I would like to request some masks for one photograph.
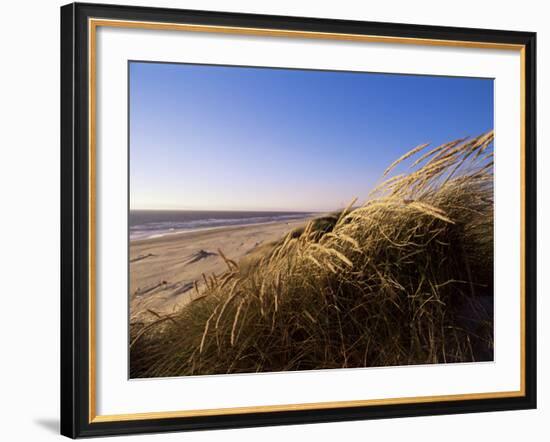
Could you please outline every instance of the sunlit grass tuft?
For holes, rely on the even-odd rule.
[[[274,245],[238,264],[220,252],[227,265],[227,272],[216,276],[205,275],[196,300],[173,315],[159,318],[153,324],[131,324],[131,377],[147,377],[380,366],[491,360],[493,356],[492,300],[493,296],[493,132],[471,139],[461,139],[428,150],[426,145],[419,146],[400,158],[385,171],[384,176],[398,168],[406,171],[381,183],[363,205],[354,208],[354,201],[345,210],[310,222],[303,228],[292,231]]]

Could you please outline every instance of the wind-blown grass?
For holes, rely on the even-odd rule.
[[[196,285],[197,299],[173,315],[158,318],[154,323],[131,325],[131,377],[149,377],[400,365],[491,360],[493,356],[492,298],[493,292],[493,132],[475,138],[454,141],[429,150],[422,144],[390,165],[384,176],[410,165],[409,172],[390,177],[378,187],[366,203],[308,223],[305,228],[293,231],[263,253],[236,264],[220,252],[227,265],[227,271],[220,275],[206,275],[200,288]]]

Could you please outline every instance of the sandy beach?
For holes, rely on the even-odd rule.
[[[237,261],[269,243],[277,240],[289,231],[304,224],[306,219],[243,226],[227,227],[191,232],[186,232],[130,242],[130,321],[149,321],[155,318],[154,312],[160,315],[172,313],[193,299],[197,295],[194,286],[195,280],[201,287],[203,274],[220,274],[228,268],[218,252],[218,248],[230,259]]]

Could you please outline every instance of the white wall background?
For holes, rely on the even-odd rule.
[[[63,2],[56,0],[29,0],[3,4],[0,31],[1,64],[0,69],[0,317],[0,439],[8,441],[24,440],[39,441],[58,439],[59,380],[59,7]],[[438,441],[547,439],[550,434],[550,387],[544,372],[548,369],[550,325],[542,316],[550,304],[545,298],[544,263],[549,253],[550,243],[542,227],[549,218],[550,210],[543,200],[545,192],[550,186],[550,175],[542,176],[549,156],[544,147],[549,141],[547,106],[550,102],[547,83],[550,73],[548,55],[550,48],[550,16],[544,2],[532,0],[519,2],[464,0],[459,2],[388,0],[381,2],[360,2],[351,0],[303,2],[284,0],[264,2],[249,0],[148,0],[142,1],[118,0],[124,4],[380,21],[534,31],[538,32],[539,258],[539,410],[327,424],[128,437],[123,440],[251,441],[363,439],[378,440]]]

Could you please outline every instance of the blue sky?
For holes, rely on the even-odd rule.
[[[431,142],[434,146],[460,137],[478,135],[493,128],[493,80],[483,79],[279,69],[130,62],[130,208],[135,209],[259,210],[325,211],[343,207],[356,196],[363,202],[388,165],[404,153],[419,144]]]

